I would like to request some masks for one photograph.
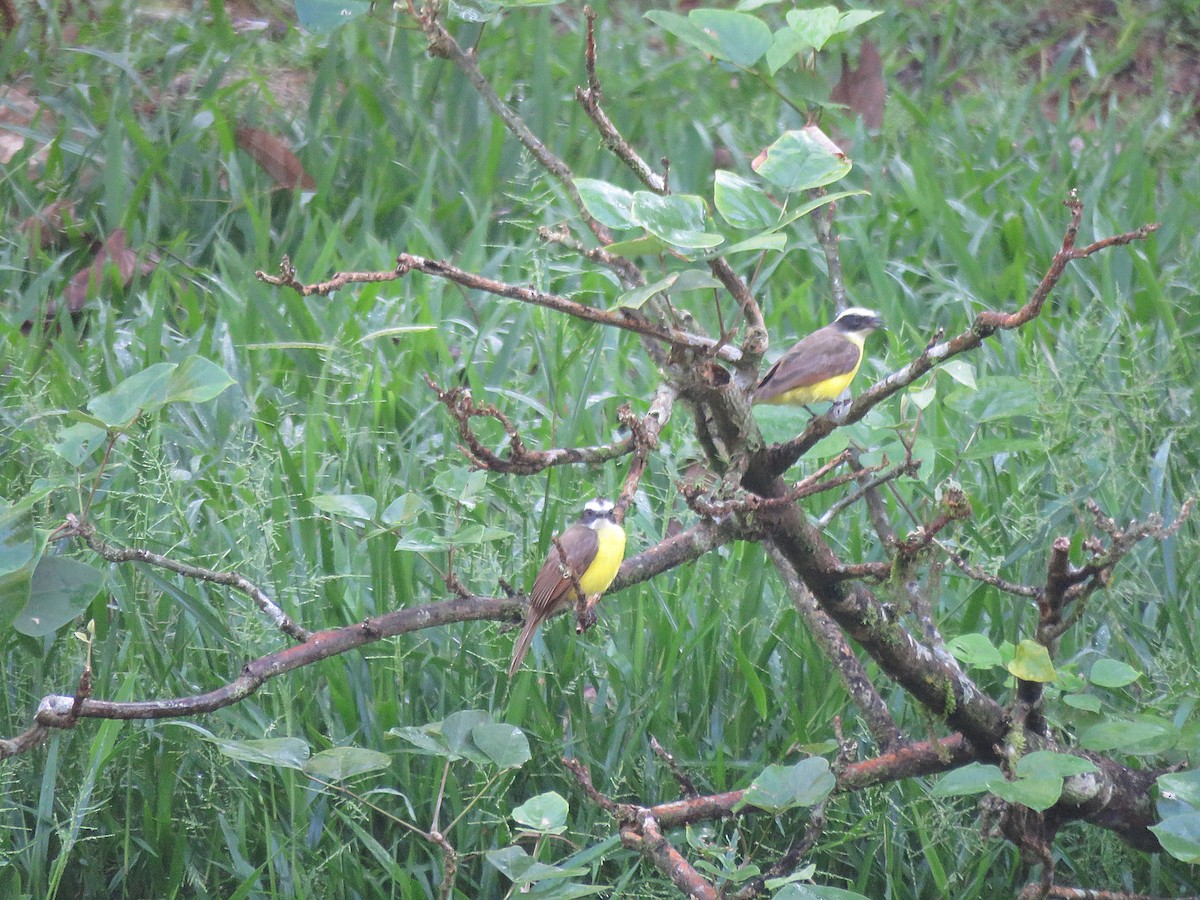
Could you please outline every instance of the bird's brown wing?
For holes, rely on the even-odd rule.
[[[552,544],[546,560],[536,576],[531,592],[531,613],[536,610],[543,613],[543,618],[555,609],[562,602],[573,597],[574,581],[563,573],[564,561],[557,546]],[[595,530],[582,524],[574,524],[558,538],[567,560],[570,560],[577,576],[587,569],[597,553],[599,541]]]
[[[563,550],[561,555],[558,546],[552,545],[547,558],[537,575],[531,591],[529,612],[525,623],[515,643],[508,673],[510,678],[515,674],[528,650],[537,628],[557,610],[559,605],[574,597],[574,581],[562,571],[566,566],[563,556],[572,561],[576,574],[581,574],[594,559],[599,545],[598,535],[591,527],[575,523],[557,539]]]
[[[807,336],[792,347],[768,371],[756,389],[755,398],[756,402],[765,402],[785,392],[812,385],[831,377],[850,371],[858,361],[861,351],[853,342],[837,334],[831,334],[822,329]]]

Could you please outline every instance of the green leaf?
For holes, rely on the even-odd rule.
[[[166,402],[182,402],[201,403],[211,400],[236,383],[221,367],[202,357],[194,355],[184,360],[171,375],[167,387]]]
[[[1006,667],[1011,674],[1022,680],[1041,683],[1054,681],[1056,673],[1046,648],[1033,640],[1025,639],[1015,648],[1014,657]]]
[[[92,399],[87,405],[88,410],[108,428],[119,428],[128,425],[142,413],[154,413],[167,402],[167,393],[172,374],[178,366],[172,363],[158,363],[126,379],[110,390]]]
[[[837,887],[792,883],[786,885],[773,896],[773,900],[869,900],[869,898],[855,892]]]
[[[643,15],[664,30],[707,55],[719,57],[721,49],[715,37],[707,33],[690,19],[677,14],[661,10],[650,10]]]
[[[795,207],[790,207],[779,220],[774,227],[781,228],[791,223],[821,207],[838,201],[844,198],[861,195],[869,195],[868,191],[858,189],[825,194],[807,201]]]
[[[786,16],[788,24],[806,46],[819,51],[832,36],[837,33],[841,15],[835,7],[825,6],[812,9],[789,11]]]
[[[1200,808],[1200,769],[1194,769],[1185,771],[1166,774],[1157,777],[1157,785],[1164,794],[1178,800]]]
[[[414,492],[408,492],[398,497],[387,506],[379,518],[383,524],[390,526],[401,526],[411,524],[427,505],[423,496]]]
[[[106,572],[69,558],[43,555],[33,572],[28,603],[14,621],[12,626],[19,632],[32,637],[42,637],[53,633],[76,618],[97,596],[107,579]]]
[[[936,797],[958,796],[971,795],[995,791],[997,787],[1003,786],[1006,782],[998,766],[978,763],[971,763],[946,773],[930,790],[930,795]]]
[[[1180,733],[1170,723],[1145,717],[1136,719],[1112,720],[1095,724],[1082,731],[1079,737],[1079,745],[1085,749],[1101,752],[1117,750],[1133,754],[1150,754],[1167,750],[1177,742]]]
[[[32,513],[34,498],[27,497],[16,504],[10,505],[0,499],[0,635],[6,634],[14,620],[30,601],[32,578],[45,549],[46,534],[34,528]]]
[[[640,191],[634,194],[633,214],[637,222],[650,233],[670,245],[684,249],[703,249],[713,247],[723,242],[724,237],[705,231],[706,211],[703,199],[694,195],[677,194],[664,197],[650,192]]]
[[[298,21],[303,28],[314,33],[322,33],[331,31],[354,18],[366,14],[370,9],[370,0],[295,0],[294,5]]]
[[[80,422],[59,430],[50,449],[74,467],[80,467],[95,451],[105,443],[108,433],[105,429],[86,422]]]
[[[308,775],[326,782],[341,782],[362,774],[388,769],[392,759],[386,754],[377,751],[359,747],[344,746],[331,748],[313,755],[303,766],[303,771]]]
[[[1200,863],[1200,812],[1193,812],[1167,818],[1149,828],[1158,838],[1165,851],[1184,862],[1191,864]]]
[[[782,233],[769,233],[754,236],[724,248],[720,251],[720,255],[726,257],[742,252],[758,252],[763,250],[780,251],[786,247],[787,239]]]
[[[527,738],[521,729],[511,724],[487,722],[472,729],[471,735],[475,746],[480,750],[497,766],[502,769],[519,768],[532,757]]]
[[[1092,684],[1106,688],[1117,688],[1125,686],[1135,681],[1141,677],[1141,673],[1124,663],[1110,658],[1101,658],[1094,663],[1088,675],[1088,679]]]
[[[799,54],[810,47],[804,36],[789,26],[784,26],[774,33],[771,46],[765,56],[765,63],[770,74],[774,75],[785,65]]]
[[[454,546],[470,546],[513,538],[515,533],[497,527],[472,524],[459,529],[448,539],[447,544]]]
[[[290,737],[239,741],[222,739],[212,736],[207,739],[225,756],[243,762],[289,768],[302,769],[310,754],[310,747],[303,739]]]
[[[715,40],[718,49],[714,56],[744,68],[750,68],[758,62],[771,46],[773,39],[769,27],[758,18],[742,13],[717,9],[694,9],[687,18]]]
[[[311,497],[310,502],[319,509],[330,514],[370,521],[374,520],[377,509],[377,503],[374,498],[366,495],[352,494],[324,494]]]
[[[406,741],[414,747],[416,752],[422,755],[431,755],[446,758],[456,758],[449,749],[437,725],[432,728],[427,725],[422,727],[412,726],[402,726],[389,729],[388,734]]]
[[[631,192],[610,183],[595,179],[579,178],[574,183],[588,213],[607,228],[624,229],[635,227],[637,224],[632,211],[634,196]]]
[[[947,647],[955,657],[970,667],[979,668],[989,668],[1001,665],[1003,661],[1000,652],[985,635],[977,633],[971,633],[955,637],[948,642]]]
[[[443,537],[430,529],[422,527],[415,527],[407,530],[397,543],[395,549],[402,552],[412,552],[421,553],[432,552],[443,549],[448,545]]]
[[[752,167],[759,175],[783,190],[790,192],[807,190],[825,185],[841,179],[850,171],[852,165],[846,157],[815,137],[807,129],[787,131],[766,149]]]
[[[1098,771],[1097,767],[1087,759],[1070,754],[1042,750],[1029,753],[1019,759],[1015,767],[1015,774],[1021,777],[1057,776],[1066,777]]]
[[[836,785],[836,779],[830,770],[827,760],[821,757],[809,757],[792,766],[770,765],[758,776],[744,793],[741,805],[751,805],[769,812],[777,813],[800,806],[812,806],[828,797]]]
[[[551,791],[533,797],[514,809],[511,814],[513,819],[524,828],[541,833],[559,834],[564,833],[569,809],[569,803],[556,792]]]
[[[564,868],[543,864],[530,857],[521,847],[510,846],[490,851],[485,854],[487,861],[517,885],[529,884],[540,880],[576,877],[588,874],[589,868]]]
[[[441,732],[445,739],[447,746],[452,753],[478,764],[486,764],[490,760],[475,744],[472,736],[475,729],[481,725],[493,723],[490,714],[484,710],[468,709],[449,714],[440,724]]]
[[[475,470],[463,468],[455,468],[440,473],[433,479],[432,486],[437,492],[468,509],[474,509],[487,485],[487,472],[483,470]]]
[[[733,227],[746,230],[761,230],[769,228],[778,221],[782,213],[781,208],[772,202],[760,185],[734,173],[724,170],[717,170],[714,177],[714,205],[723,218]]]
[[[1102,708],[1101,700],[1093,695],[1074,693],[1063,695],[1062,700],[1063,703],[1073,708],[1093,712],[1099,712]]]
[[[995,785],[994,793],[1006,801],[1019,804],[1040,812],[1054,805],[1061,796],[1063,785],[1063,777],[1054,775],[1037,775]]]
[[[953,379],[973,390],[977,389],[977,384],[975,378],[975,370],[972,365],[961,359],[952,359],[941,366],[940,371],[948,375]]]

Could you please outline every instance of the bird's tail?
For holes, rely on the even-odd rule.
[[[511,662],[508,671],[508,675],[510,679],[515,675],[530,647],[535,632],[539,623],[535,618],[525,623],[514,645]]]

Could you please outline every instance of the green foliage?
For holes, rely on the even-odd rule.
[[[582,497],[616,492],[618,468],[552,470],[532,480],[472,471],[455,449],[460,437],[421,379],[463,385],[503,410],[533,447],[609,442],[622,402],[642,413],[657,375],[636,339],[418,276],[308,298],[257,281],[287,253],[304,279],[391,266],[401,249],[604,306],[640,307],[659,293],[713,334],[737,309],[716,306],[703,257],[720,251],[754,282],[775,348],[831,317],[823,264],[806,224],[808,185],[836,182],[844,277],[852,299],[881,310],[889,331],[871,342],[858,385],[887,373],[985,307],[1011,309],[1028,297],[1062,235],[1061,197],[1077,185],[1088,208],[1081,242],[1153,220],[1163,225],[1150,242],[1072,265],[1040,321],[929,377],[846,432],[872,462],[901,459],[908,440],[923,467],[884,498],[900,528],[930,520],[949,479],[968,492],[975,516],[941,537],[975,565],[1014,581],[1043,584],[1049,541],[1066,534],[1076,556],[1091,529],[1086,498],[1120,523],[1157,512],[1169,522],[1197,488],[1196,351],[1195,137],[1160,83],[1142,97],[1100,90],[1128,53],[1091,46],[1095,75],[1064,61],[1035,82],[1003,36],[1023,11],[1010,5],[831,12],[768,3],[637,20],[600,4],[599,65],[610,113],[647,159],[671,158],[672,201],[641,193],[565,98],[582,79],[582,27],[572,13],[463,3],[458,28],[498,90],[573,168],[591,212],[622,235],[655,284],[623,296],[608,274],[536,239],[536,228],[569,219],[570,207],[459,76],[379,6],[323,36],[244,37],[214,3],[200,15],[145,19],[134,4],[113,3],[80,27],[71,52],[28,22],[0,51],[5,84],[25,78],[46,111],[0,179],[0,200],[13,223],[67,198],[76,211],[61,243],[48,249],[13,229],[0,251],[0,617],[4,656],[3,737],[25,729],[41,696],[73,692],[85,655],[71,631],[94,620],[92,696],[128,700],[212,691],[285,641],[241,595],[142,565],[101,566],[80,544],[49,539],[66,514],[85,510],[101,534],[191,563],[244,573],[308,629],[332,628],[446,597],[445,574],[483,595],[525,585]],[[459,853],[458,896],[499,896],[526,882],[560,895],[670,896],[670,884],[620,841],[557,762],[565,754],[587,761],[599,788],[620,800],[669,801],[678,788],[646,744],[654,734],[705,792],[783,781],[771,809],[696,835],[706,866],[732,883],[789,846],[825,794],[835,715],[853,736],[866,733],[756,546],[733,545],[601,603],[602,624],[581,639],[555,621],[530,653],[536,677],[503,678],[512,634],[483,623],[441,626],[291,672],[198,723],[84,721],[2,768],[0,896],[436,896],[444,856],[412,832],[438,820]],[[1195,528],[1127,557],[1055,656],[1048,714],[1085,746],[1173,763],[1196,751]],[[1009,846],[980,842],[973,806],[949,798],[992,790],[1042,809],[1072,772],[1019,769],[1013,776],[959,769],[956,789],[907,783],[826,799],[827,828],[799,882],[773,885],[779,896],[1009,897],[1028,875]],[[986,690],[1008,700],[1018,651],[1037,619],[1030,605],[948,568],[939,574],[937,623]],[[854,166],[803,137],[807,109],[826,106],[839,52],[864,34],[880,45],[889,79],[887,124],[875,137],[832,108]],[[1196,873],[1079,829],[1063,835],[1062,877],[1166,895],[1196,892]],[[697,452],[682,414],[669,423],[627,522],[633,551],[690,517],[675,487]],[[92,237],[120,229],[156,270],[125,288],[111,276],[95,287],[78,321],[62,308],[66,281],[93,261]],[[237,142],[239,123],[282,135],[314,180],[316,191],[282,192]],[[1164,775],[1162,840],[1178,860],[1197,859],[1196,798]],[[831,519],[824,534],[847,559],[882,560],[866,515],[852,507]],[[925,724],[899,692],[886,698],[906,728]],[[797,745],[810,755],[806,781],[782,762]],[[480,438],[500,449],[503,430],[485,421]],[[805,508],[819,518],[837,498],[823,494]],[[296,4],[308,25],[328,9]]]

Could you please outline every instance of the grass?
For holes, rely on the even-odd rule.
[[[536,447],[610,441],[621,402],[643,411],[656,377],[636,340],[421,277],[306,299],[255,280],[287,253],[307,281],[337,270],[388,268],[398,250],[440,257],[485,274],[611,303],[614,285],[536,240],[535,227],[564,219],[564,201],[447,65],[426,58],[415,35],[364,18],[325,39],[240,37],[211,6],[156,21],[115,3],[62,45],[25,38],[26,56],[0,51],[6,84],[21,76],[56,118],[29,127],[52,148],[34,176],[27,151],[4,170],[0,196],[16,222],[61,196],[76,202],[77,232],[48,251],[12,234],[0,247],[0,495],[10,500],[52,485],[36,514],[46,529],[80,506],[93,481],[47,450],[69,411],[150,364],[199,354],[222,365],[238,385],[209,403],[171,406],[119,444],[92,505],[92,520],[112,540],[247,574],[311,629],[446,597],[444,571],[483,594],[528,584],[550,541],[587,496],[615,494],[624,468],[554,470],[533,480],[471,472],[423,374],[500,406]],[[937,373],[935,401],[920,414],[921,477],[900,485],[907,508],[928,514],[947,479],[965,486],[977,513],[953,538],[977,561],[1014,580],[1040,582],[1053,536],[1084,537],[1088,496],[1119,521],[1160,511],[1168,520],[1197,489],[1194,340],[1200,320],[1187,301],[1197,276],[1195,137],[1162,86],[1146,95],[1101,93],[1104,75],[1120,69],[1123,47],[1091,79],[1062,67],[1035,81],[999,35],[1012,23],[1037,21],[1029,7],[981,3],[964,12],[892,11],[868,27],[891,73],[917,59],[917,78],[889,93],[888,126],[878,138],[844,125],[855,166],[849,185],[872,191],[838,208],[850,298],[880,310],[889,325],[863,375],[882,375],[916,352],[939,326],[953,333],[984,307],[1013,308],[1027,296],[1062,235],[1065,191],[1077,185],[1088,208],[1083,240],[1159,220],[1153,240],[1073,265],[1044,321],[971,357],[978,391]],[[834,715],[858,738],[864,733],[756,546],[737,544],[603,602],[603,626],[578,641],[560,620],[545,630],[507,696],[503,673],[512,635],[491,624],[454,625],[375,645],[271,682],[253,697],[194,723],[227,740],[300,737],[315,751],[350,745],[389,753],[389,769],[355,786],[394,815],[428,829],[445,769],[440,759],[405,752],[390,731],[478,707],[528,733],[533,760],[487,790],[448,836],[461,855],[460,896],[502,896],[510,884],[482,856],[512,839],[511,808],[550,789],[569,801],[568,835],[542,849],[544,861],[577,860],[592,880],[627,896],[674,896],[669,885],[634,854],[611,845],[613,822],[583,799],[557,763],[565,752],[589,764],[599,788],[619,799],[669,800],[678,789],[646,745],[654,734],[705,791],[744,787],[763,767],[830,740]],[[235,761],[180,724],[87,722],[0,767],[0,893],[9,896],[434,896],[443,869],[440,851],[353,799],[320,792],[298,771]],[[601,5],[601,73],[611,114],[651,160],[667,153],[678,190],[709,193],[714,147],[732,148],[738,169],[794,117],[753,85],[674,47],[624,7]],[[94,696],[118,699],[180,696],[215,687],[284,641],[237,595],[135,567],[118,567],[83,617],[97,621]],[[877,897],[1008,896],[1029,877],[1010,845],[979,839],[972,804],[932,800],[913,782],[836,799],[814,862],[820,880]],[[1063,661],[1113,655],[1146,672],[1138,687],[1103,697],[1110,715],[1145,709],[1186,720],[1193,705],[1196,531],[1191,525],[1170,541],[1141,547],[1063,645]],[[581,78],[579,22],[542,9],[482,30],[478,51],[489,78],[580,175],[626,181],[567,98]],[[61,315],[49,333],[19,331],[91,256],[85,235],[121,227],[138,253],[160,257],[155,273],[125,292],[109,284],[78,324]],[[71,692],[83,660],[69,629],[56,639],[7,638],[0,712],[6,737],[24,728],[43,694]],[[1082,884],[1170,895],[1196,890],[1194,873],[1170,859],[1150,860],[1084,828],[1062,836],[1063,868]],[[757,285],[777,347],[826,318],[826,280],[803,227]],[[698,447],[677,413],[630,519],[631,549],[648,546],[688,513],[674,486]],[[1027,636],[1035,618],[1025,605],[946,570],[939,618],[947,636],[980,629],[998,642]],[[447,554],[397,552],[395,534],[315,507],[312,498],[346,493],[408,503],[407,531],[449,538],[476,524],[509,533]],[[280,192],[235,142],[239,121],[267,129],[289,141],[319,187],[311,199]],[[769,860],[804,826],[797,814],[714,825],[693,841]],[[856,437],[895,459],[896,429],[913,427],[917,410],[894,403],[856,429]],[[459,761],[448,771],[440,822],[451,822],[486,784],[483,770]],[[864,516],[847,511],[826,536],[850,557],[881,559]],[[1052,120],[1044,109],[1074,78],[1097,89]],[[888,698],[908,729],[924,734],[921,716],[898,695]],[[1061,708],[1064,728],[1082,728],[1087,718]],[[510,52],[516,40],[545,50],[529,58]],[[893,498],[895,522],[914,527]]]

